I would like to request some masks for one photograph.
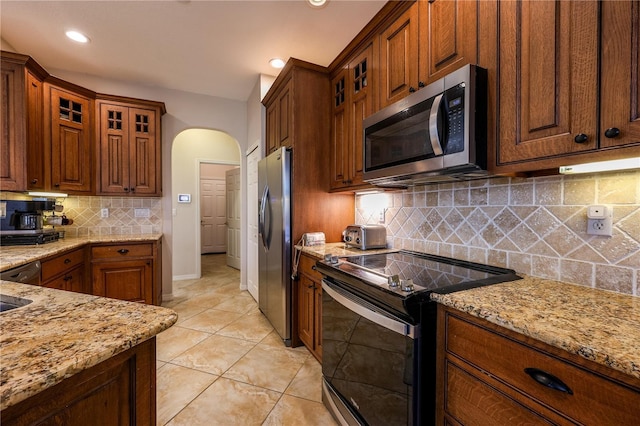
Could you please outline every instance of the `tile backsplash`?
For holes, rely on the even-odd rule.
[[[71,225],[63,227],[67,236],[107,235],[118,234],[162,233],[162,209],[161,198],[135,197],[83,197],[71,196],[65,199],[58,200],[64,207],[63,213],[75,222]],[[108,218],[101,217],[101,209],[108,209]],[[136,217],[136,209],[139,216],[149,216],[147,217]]]
[[[356,220],[357,224],[378,223],[380,216],[380,203],[386,203],[385,220],[389,247],[430,253],[511,268],[522,274],[568,282],[640,296],[639,280],[640,272],[640,172],[606,174],[595,176],[561,176],[530,178],[497,178],[465,182],[419,186],[402,191],[385,193],[372,204],[365,194],[356,196]],[[586,207],[593,204],[605,204],[613,207],[613,236],[609,237],[586,235]]]
[[[162,233],[162,198],[136,197],[70,196],[66,198],[57,198],[56,203],[64,206],[62,214],[73,220],[74,224],[55,228],[65,231],[65,236],[74,237],[92,235],[105,235],[151,233]],[[9,192],[2,192],[0,198],[12,200],[28,200],[32,198],[22,194]],[[102,218],[101,211],[108,208],[108,217]],[[138,210],[138,216],[146,217],[136,217],[136,210]]]

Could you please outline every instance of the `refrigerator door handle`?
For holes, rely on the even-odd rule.
[[[260,204],[258,229],[264,249],[268,249],[268,247],[265,232],[265,212],[266,204],[268,199],[269,191],[268,186],[265,185]]]

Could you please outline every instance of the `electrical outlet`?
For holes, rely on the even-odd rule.
[[[135,210],[134,208],[134,216],[137,218],[149,218],[150,216],[150,212],[148,208],[139,208],[141,209],[136,208]]]
[[[107,208],[102,208],[101,211],[101,218],[108,218],[109,216],[109,209]]]
[[[587,207],[587,234],[591,235],[612,236],[612,226],[613,210],[611,206],[597,205]]]

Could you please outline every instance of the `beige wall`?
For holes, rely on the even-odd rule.
[[[511,268],[521,273],[640,296],[639,280],[640,272],[640,172],[602,174],[595,176],[560,176],[540,178],[500,178],[450,184],[429,185],[386,194],[369,208],[366,194],[357,196],[356,223],[376,223],[378,219],[377,205],[387,202],[386,222],[389,244],[393,247],[425,252]],[[586,205],[607,204],[614,206],[613,237],[586,235]]]

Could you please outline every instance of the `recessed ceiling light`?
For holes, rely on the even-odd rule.
[[[327,4],[327,0],[308,0],[308,2],[312,7],[316,8],[320,8],[326,5]]]
[[[271,66],[277,69],[280,69],[284,67],[285,63],[285,61],[279,58],[274,58],[269,61],[269,62]]]
[[[89,38],[83,34],[79,32],[74,30],[71,30],[66,32],[66,36],[72,40],[73,40],[80,43],[85,43],[89,42]]]

